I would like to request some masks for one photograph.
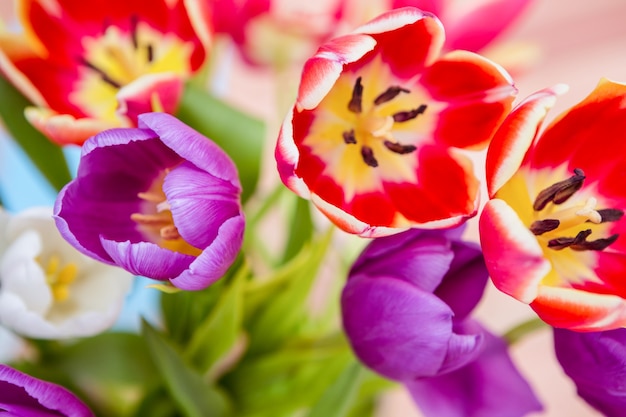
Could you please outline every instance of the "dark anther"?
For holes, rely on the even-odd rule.
[[[591,229],[587,229],[582,231],[581,231],[574,237],[565,237],[553,239],[549,241],[547,246],[552,249],[559,250],[576,245],[580,245],[586,242],[586,238],[592,233]]]
[[[355,144],[357,143],[354,129],[351,129],[353,130],[343,132],[342,134],[344,142],[347,144]]]
[[[147,55],[147,59],[149,63],[153,62],[154,57],[154,53],[152,44],[147,44],[149,45],[146,45]]]
[[[571,249],[579,251],[588,250],[601,251],[608,247],[616,241],[618,237],[618,234],[615,234],[607,238],[602,238],[591,241],[585,241],[580,244],[574,244],[570,246]]]
[[[417,149],[416,146],[412,145],[403,145],[399,143],[386,140],[384,142],[384,146],[391,151],[398,154],[407,154],[413,152]]]
[[[363,86],[361,82],[361,77],[358,77],[354,86],[351,99],[348,105],[348,109],[352,112],[357,113],[362,113],[362,104]]]
[[[81,64],[94,71],[101,77],[103,81],[107,83],[117,89],[119,89],[123,86],[117,82],[109,77],[104,70],[101,69],[96,66],[85,59],[81,57],[79,60]]]
[[[602,223],[607,222],[612,222],[620,220],[624,213],[622,210],[616,209],[600,209],[602,210],[597,210],[601,217],[601,221]]]
[[[403,122],[411,120],[415,118],[419,115],[424,113],[427,108],[427,105],[423,104],[417,108],[409,111],[404,111],[393,114],[393,120],[396,122]]]
[[[375,159],[372,148],[371,148],[367,146],[362,146],[361,151],[362,157],[364,162],[369,166],[374,168],[378,166],[378,161]]]
[[[578,233],[577,236],[573,238],[569,237],[553,239],[548,242],[548,247],[556,250],[560,250],[568,247],[573,250],[580,251],[588,250],[599,251],[603,250],[615,242],[618,238],[618,234],[615,234],[607,238],[602,238],[591,241],[587,241],[586,238],[591,234],[591,230],[587,229]]]
[[[137,15],[131,15],[130,19],[131,29],[131,38],[134,49],[138,49],[139,43],[138,45],[137,29],[138,23],[138,19]]]
[[[575,168],[573,176],[565,180],[556,183],[541,191],[536,198],[533,205],[533,208],[536,212],[542,210],[549,202],[553,202],[555,204],[560,204],[566,201],[577,191],[581,188],[585,179],[584,173],[580,168]]]
[[[395,97],[401,93],[410,93],[410,90],[403,88],[399,86],[391,86],[384,92],[379,95],[374,101],[374,105],[380,105],[384,103],[388,102],[395,98]]]
[[[530,225],[530,231],[535,235],[540,235],[547,232],[554,230],[559,227],[560,223],[559,219],[547,219],[543,220],[539,220],[534,222]]]

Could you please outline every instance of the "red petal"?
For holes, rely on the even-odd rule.
[[[357,29],[359,31],[373,34],[377,44],[376,50],[380,52],[382,58],[389,66],[394,75],[400,79],[408,80],[412,78],[435,60],[441,51],[444,39],[443,27],[438,19],[430,14],[426,14],[415,8],[404,8],[392,11]]]
[[[441,101],[461,102],[485,100],[483,101],[511,101],[517,91],[513,85],[513,81],[509,74],[500,66],[481,56],[467,51],[453,51],[443,56],[424,71],[421,82],[434,99]]]
[[[549,109],[554,105],[557,95],[565,92],[567,88],[565,85],[558,85],[551,88],[542,90],[530,96],[517,106],[504,121],[496,133],[488,149],[486,164],[486,177],[489,196],[493,197],[498,190],[507,182],[520,167],[526,153],[538,132],[539,128]]]
[[[626,84],[621,84],[603,79],[592,93],[581,102],[555,120],[546,130],[534,149],[532,157],[532,167],[539,168],[556,166],[568,160],[570,168],[582,168],[587,176],[593,179],[604,179],[608,170],[624,159],[613,156],[626,154]]]
[[[543,320],[552,326],[579,331],[599,331],[615,329],[626,326],[626,300],[613,295],[596,294],[571,288],[558,288],[541,286],[537,297],[530,305]]]
[[[478,181],[473,175],[471,162],[463,157],[453,155],[445,148],[437,146],[422,146],[418,152],[418,184],[400,183],[386,183],[385,188],[399,212],[409,220],[418,224],[458,217],[470,217],[475,213],[478,190]]]
[[[522,222],[515,211],[502,200],[495,199],[487,202],[479,221],[480,240],[487,267],[493,282],[499,290],[523,302],[528,303],[532,302],[537,295],[539,284],[552,268],[550,262],[544,258],[543,252],[535,237]]]
[[[366,35],[352,34],[332,40],[321,47],[316,54],[305,63],[299,88],[297,102],[299,110],[315,108],[328,93],[339,77],[343,70],[345,64],[357,61],[374,48],[376,41],[371,37]]]
[[[81,145],[90,137],[104,130],[119,126],[98,119],[88,118],[75,118],[68,114],[58,114],[46,109],[30,107],[26,109],[25,116],[30,123],[52,141],[60,145],[74,144]]]

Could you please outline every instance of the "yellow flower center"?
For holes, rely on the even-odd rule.
[[[132,21],[130,32],[126,32],[115,26],[109,26],[101,37],[83,39],[85,54],[78,62],[82,66],[81,77],[75,90],[70,96],[71,101],[85,110],[91,116],[103,120],[116,121],[117,100],[115,96],[120,88],[132,82],[143,75],[156,73],[171,72],[185,76],[190,73],[190,59],[192,47],[173,34],[166,34],[156,31],[144,22],[138,22],[135,17]]]
[[[153,242],[163,248],[173,251],[194,256],[197,256],[203,251],[191,245],[183,239],[175,225],[170,206],[162,189],[163,180],[170,170],[165,170],[162,176],[153,183],[149,190],[138,193],[138,197],[145,202],[143,213],[135,213],[131,214],[131,219],[138,224],[139,229]]]
[[[70,287],[76,280],[78,273],[78,266],[74,263],[62,264],[61,259],[58,255],[51,255],[45,265],[39,260],[38,260],[44,271],[47,283],[50,287],[53,298],[56,302],[64,302],[70,297]]]

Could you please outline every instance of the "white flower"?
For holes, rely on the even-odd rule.
[[[119,314],[134,277],[120,268],[106,265],[80,254],[62,238],[53,221],[51,208],[32,208],[11,216],[0,209],[0,323],[18,334],[32,338],[57,339],[90,336],[101,332],[113,325]]]

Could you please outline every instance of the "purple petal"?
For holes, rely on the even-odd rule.
[[[94,415],[84,403],[76,396],[65,388],[30,376],[5,365],[0,364],[0,411],[6,410],[9,416],[32,417],[93,417]]]
[[[562,329],[554,329],[554,337],[556,356],[565,372],[573,381],[576,385],[579,396],[608,417],[622,417],[626,408],[626,329],[621,328],[615,330],[600,332],[581,333]]]
[[[147,277],[158,280],[166,280],[180,275],[184,270],[188,268],[195,258],[194,256],[175,252],[160,247],[154,243],[146,242],[133,243],[129,241],[119,242],[101,237],[101,243],[104,249],[116,264],[133,274]]]
[[[356,355],[369,367],[387,377],[398,380],[403,380],[423,376],[431,376],[437,374],[445,358],[452,331],[452,311],[436,297],[402,280],[388,277],[379,277],[373,278],[365,275],[351,277],[344,289],[341,300],[344,329]]]
[[[147,113],[139,116],[139,127],[146,127],[157,133],[162,142],[184,159],[188,160],[199,168],[214,176],[230,182],[237,187],[240,187],[237,170],[233,162],[223,150],[211,140],[202,135],[173,116],[163,113]]]
[[[502,340],[485,331],[485,347],[477,360],[453,372],[436,377],[413,380],[405,383],[425,417],[521,417],[533,411],[540,411],[542,407],[528,384],[518,372],[507,353],[507,346]]]
[[[241,208],[239,202],[239,189],[228,182],[218,178],[198,169],[195,165],[185,162],[172,170],[165,178],[163,186],[172,214],[174,223],[183,239],[194,247],[201,248],[206,248],[214,241],[222,224],[229,219],[241,215]]]
[[[184,290],[199,290],[204,289],[223,276],[227,270],[234,261],[242,245],[245,222],[243,215],[232,218],[224,222],[220,227],[217,235],[215,239],[191,264],[188,269],[183,272],[177,277],[170,280],[173,285]]]
[[[85,144],[76,179],[65,186],[59,194],[55,203],[54,214],[57,225],[65,239],[83,253],[110,264],[112,259],[101,246],[100,234],[111,240],[138,242],[144,240],[143,235],[137,230],[135,222],[131,220],[130,215],[141,211],[142,200],[136,194],[147,190],[164,169],[171,167],[180,162],[180,157],[173,152],[145,130],[135,129],[116,129],[103,132],[89,139]]]
[[[450,269],[437,289],[436,288],[435,294],[448,304],[454,312],[456,321],[461,321],[465,319],[476,306],[482,297],[489,276],[482,253],[479,246],[468,242],[458,241],[452,242],[452,249],[454,253],[454,258],[450,266]]]
[[[484,348],[484,338],[483,329],[477,325],[472,325],[473,322],[469,321],[464,323],[458,323],[455,315],[452,337],[449,342],[447,354],[443,364],[439,371],[439,375],[454,371],[462,367],[475,360],[481,353]]]

